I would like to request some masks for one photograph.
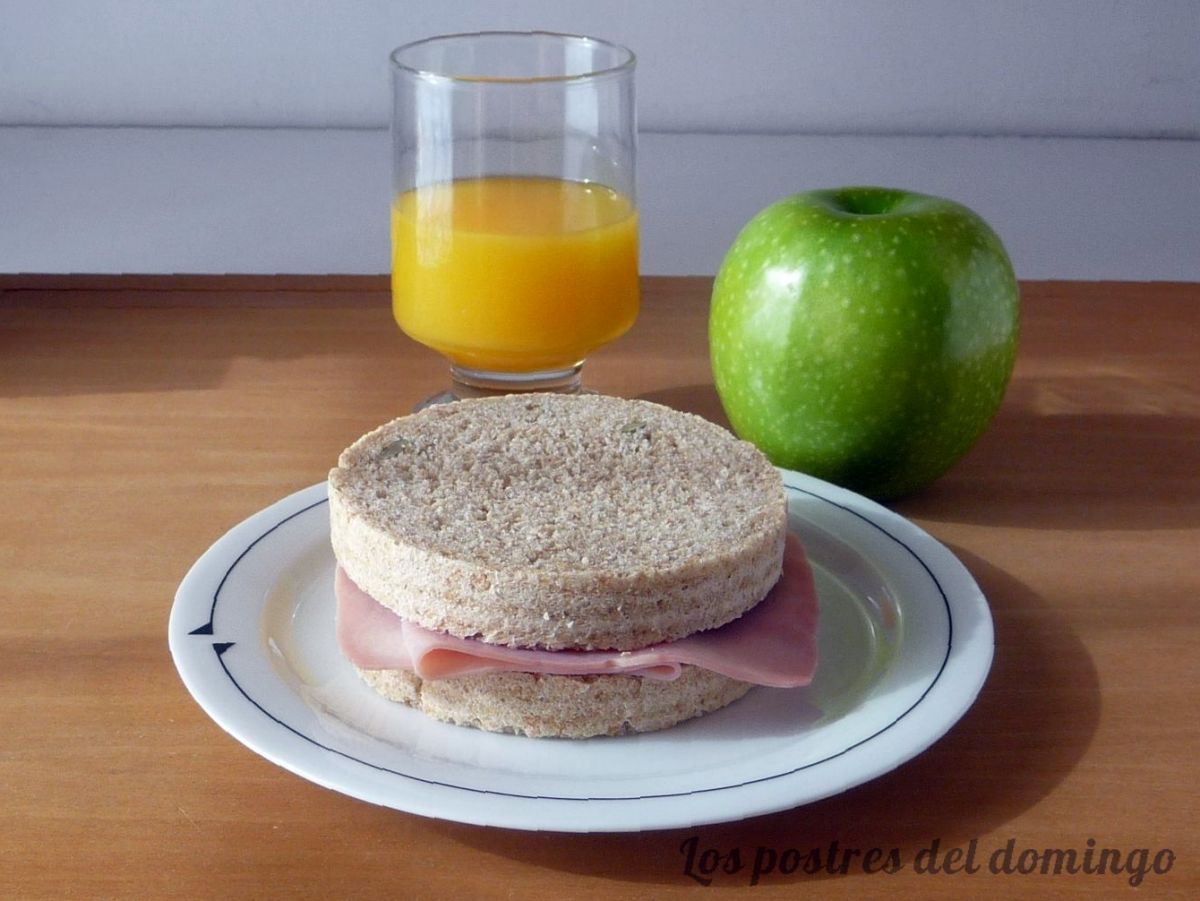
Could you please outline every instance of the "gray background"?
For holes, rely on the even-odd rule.
[[[1200,4],[1192,0],[1003,2],[710,0],[446,2],[316,2],[312,0],[98,0],[0,1],[0,272],[382,272],[387,270],[388,50],[428,34],[495,27],[591,33],[627,44],[638,53],[644,270],[650,273],[712,273],[740,225],[761,206],[795,190],[849,183],[883,183],[945,194],[972,205],[996,225],[1024,278],[1200,279]]]

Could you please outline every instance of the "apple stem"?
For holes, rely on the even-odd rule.
[[[839,211],[854,215],[876,215],[885,214],[894,210],[906,196],[906,192],[892,189],[869,187],[849,187],[834,191],[830,199],[833,207]]]

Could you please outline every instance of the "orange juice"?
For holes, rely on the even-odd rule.
[[[639,304],[637,214],[628,198],[604,185],[543,178],[497,176],[435,184],[404,193],[395,200],[392,211],[392,280],[394,317],[404,332],[461,365],[487,371],[518,372],[563,368],[582,361],[588,352],[620,336],[633,324]]]

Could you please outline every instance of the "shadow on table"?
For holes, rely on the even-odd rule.
[[[905,869],[910,871],[916,854],[937,839],[942,850],[965,846],[974,838],[997,833],[979,852],[988,855],[1009,838],[1002,827],[1045,797],[1072,771],[1089,746],[1099,719],[1101,699],[1097,673],[1085,647],[1055,607],[1008,574],[977,557],[955,549],[990,601],[996,629],[996,653],[992,671],[976,703],[951,731],[926,752],[894,771],[846,793],[799,808],[733,823],[637,834],[582,835],[520,832],[443,823],[434,826],[449,839],[479,850],[541,867],[624,882],[692,884],[685,871],[689,841],[696,856],[711,848],[725,854],[737,848],[745,868],[735,873],[712,872],[713,886],[746,886],[757,848],[770,849],[781,857],[791,848],[805,855],[816,848],[824,858],[832,844],[862,852],[852,859],[845,875],[864,875],[861,855],[873,848],[896,850]],[[836,871],[764,875],[761,884],[845,877]]]
[[[726,428],[731,428],[729,421],[724,412],[714,386],[710,384],[692,384],[653,391],[638,395],[638,398],[699,415]]]
[[[1011,386],[1006,403],[978,444],[949,472],[923,491],[888,505],[904,515],[932,522],[963,522],[981,525],[1017,525],[1029,528],[1103,530],[1192,528],[1200,524],[1200,390],[1125,377],[1110,376],[1085,379],[1025,378]],[[695,384],[646,393],[640,397],[693,413],[730,427],[712,384]]]
[[[1087,379],[1027,378],[1013,384],[1005,404],[981,440],[956,467],[924,491],[894,505],[900,513],[928,520],[1052,529],[1125,530],[1193,528],[1200,522],[1200,390],[1127,377],[1110,376]]]

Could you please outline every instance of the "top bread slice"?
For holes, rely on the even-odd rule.
[[[635,649],[724,625],[757,604],[780,577],[786,528],[786,501],[780,475],[756,448],[702,418],[648,402],[597,395],[532,394],[463,401],[435,407],[393,421],[365,435],[343,452],[329,479],[331,538],[337,561],[360,588],[404,618],[434,630],[502,645],[553,649]]]

